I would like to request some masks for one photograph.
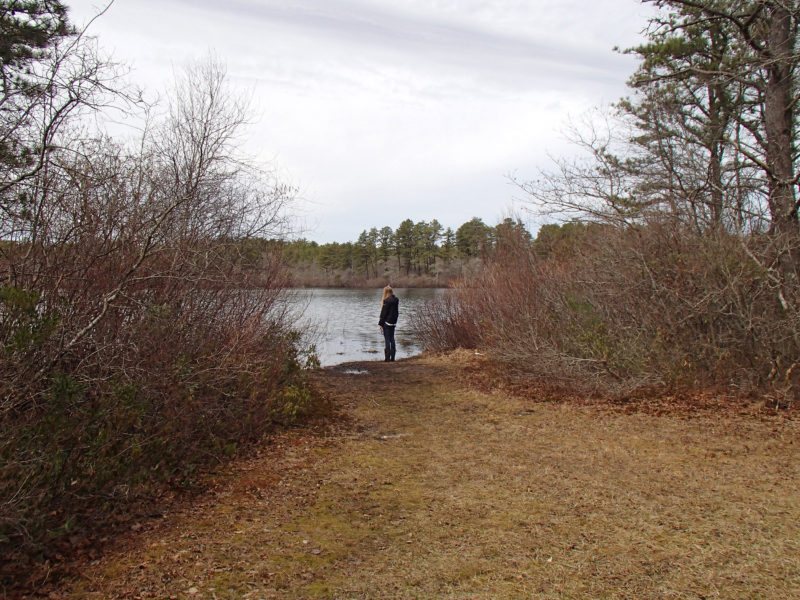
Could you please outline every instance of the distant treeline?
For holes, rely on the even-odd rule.
[[[489,226],[476,216],[454,230],[449,227],[445,228],[436,220],[415,222],[407,218],[396,229],[386,226],[362,231],[357,240],[341,243],[336,242],[321,244],[305,239],[301,239],[285,243],[284,256],[292,271],[294,283],[301,286],[325,285],[330,286],[351,286],[374,285],[384,282],[406,286],[442,285],[455,278],[467,274],[472,267],[492,254],[497,239],[506,231],[515,231],[530,241],[531,236],[521,221],[507,218],[496,226]]]

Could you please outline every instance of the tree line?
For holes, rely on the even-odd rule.
[[[390,272],[403,275],[432,276],[445,270],[454,262],[485,258],[493,252],[499,233],[506,229],[515,229],[530,237],[521,221],[508,218],[496,226],[489,226],[476,216],[461,225],[454,231],[449,227],[445,228],[436,220],[415,222],[410,219],[403,220],[396,229],[386,226],[362,231],[356,240],[342,243],[336,242],[322,244],[304,239],[284,243],[284,255],[290,266],[315,265],[328,277],[340,272],[353,272],[367,279],[380,277]]]

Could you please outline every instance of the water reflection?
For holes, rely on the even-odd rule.
[[[307,289],[294,291],[299,308],[303,310],[298,322],[308,341],[316,345],[317,354],[323,367],[352,361],[371,360],[383,360],[383,337],[378,326],[382,290]],[[410,316],[422,303],[446,292],[444,289],[409,289],[395,289],[395,295],[400,299],[400,314],[396,333],[397,349],[396,359],[412,356],[421,352],[421,347],[410,331]]]

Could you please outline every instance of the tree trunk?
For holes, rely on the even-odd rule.
[[[722,162],[724,150],[723,141],[730,117],[729,101],[726,97],[725,85],[720,81],[719,76],[715,73],[709,80],[707,85],[710,138],[708,142],[709,157],[708,182],[710,189],[710,212],[711,226],[716,229],[723,225],[724,205],[723,178],[722,174],[723,170]],[[710,30],[711,58],[709,69],[713,72],[721,71],[723,58],[728,50],[728,43],[723,35],[719,24],[713,24]]]
[[[765,92],[764,114],[765,134],[767,142],[766,157],[769,168],[769,202],[772,220],[772,230],[779,233],[797,232],[797,211],[794,187],[793,140],[793,56],[794,36],[791,13],[779,2],[771,2],[769,6],[769,32],[767,38],[767,54],[770,59],[767,71],[768,77]]]

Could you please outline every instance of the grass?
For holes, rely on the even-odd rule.
[[[207,495],[158,523],[148,524],[76,579],[53,591],[55,598],[538,598],[545,599],[800,598],[800,452],[797,420],[698,409],[687,416],[677,411],[655,414],[572,403],[540,402],[472,389],[464,383],[463,367],[473,359],[460,354],[393,363],[361,363],[367,374],[356,375],[332,368],[319,376],[319,384],[342,407],[346,417],[325,433],[297,430],[281,435],[257,457],[238,463]]]

